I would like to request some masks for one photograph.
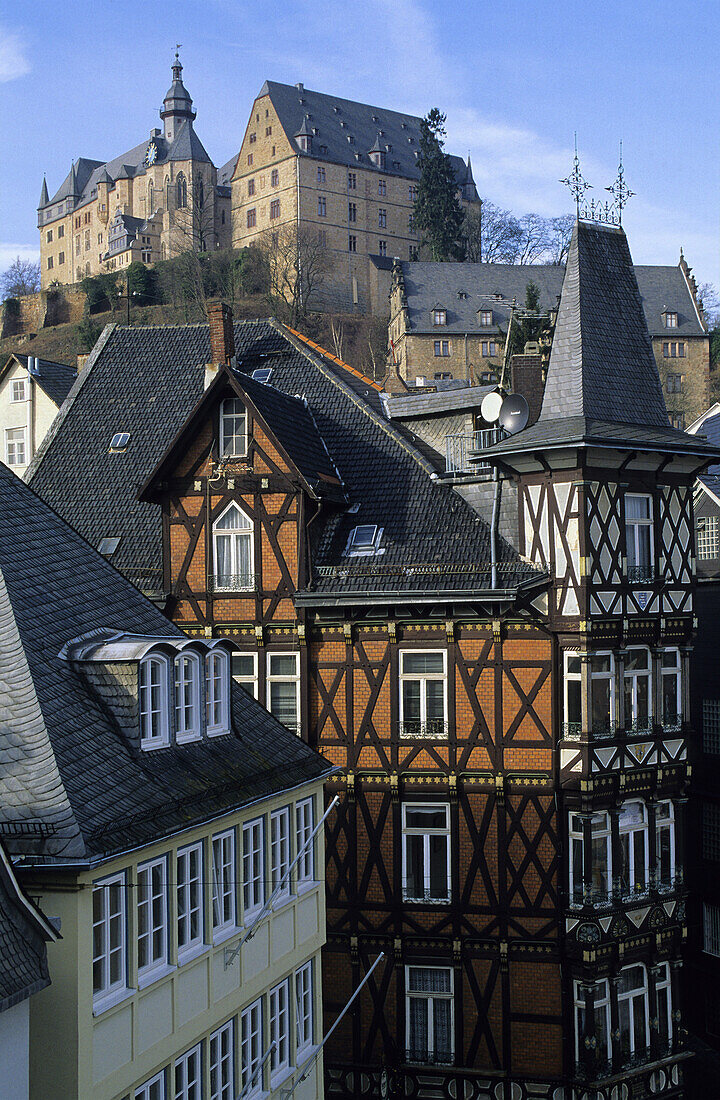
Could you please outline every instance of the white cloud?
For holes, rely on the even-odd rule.
[[[0,272],[5,271],[14,260],[19,256],[22,260],[27,261],[38,262],[40,258],[40,253],[37,245],[0,242]]]
[[[23,43],[18,35],[0,26],[0,83],[8,82],[23,76],[30,72],[30,65],[25,55]]]

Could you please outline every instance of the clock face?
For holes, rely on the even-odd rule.
[[[146,154],[146,163],[151,166],[155,161],[157,157],[157,148],[153,141],[151,142],[148,147]]]

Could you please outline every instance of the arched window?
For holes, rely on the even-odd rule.
[[[254,587],[253,544],[253,523],[245,513],[232,503],[215,522],[213,528],[215,571],[213,586],[215,590],[234,591],[250,590]]]
[[[143,748],[155,747],[169,744],[168,697],[168,666],[165,657],[153,656],[141,660],[139,678],[141,743]]]
[[[196,654],[180,654],[175,661],[175,722],[176,740],[180,742],[199,738],[201,733],[200,710],[200,660]]]
[[[207,654],[206,661],[206,721],[208,734],[214,735],[229,732],[229,662],[227,653],[220,651],[215,651]]]
[[[220,457],[234,457],[247,455],[247,424],[246,411],[242,401],[236,398],[229,398],[222,402],[220,408]]]
[[[182,173],[178,175],[176,187],[177,189],[177,204],[178,208],[187,208],[187,181]]]

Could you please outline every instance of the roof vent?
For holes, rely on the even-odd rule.
[[[129,442],[130,436],[130,432],[118,432],[113,435],[111,440],[110,447],[110,452],[121,452],[125,450]]]
[[[338,105],[334,105],[333,108],[334,113],[339,114],[341,113],[340,108]]]
[[[401,122],[401,128],[403,129],[407,129],[407,125],[405,122]]]
[[[377,115],[373,114],[371,117],[372,122],[376,123],[379,121],[379,117]]]
[[[297,82],[295,86],[298,92],[302,94],[304,91],[304,84],[301,82]]]

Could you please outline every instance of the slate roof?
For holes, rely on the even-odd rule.
[[[38,373],[33,373],[31,376],[34,381],[46,394],[55,405],[59,408],[67,396],[77,376],[76,367],[66,364],[42,359],[38,359]],[[28,356],[17,353],[13,353],[8,362],[13,358],[17,360],[27,369],[28,365]]]
[[[57,935],[39,911],[24,893],[15,876],[11,862],[4,847],[0,842],[0,1013],[12,1007],[50,984],[45,941],[57,939]]]
[[[704,437],[709,444],[720,450],[720,404],[716,403],[687,428],[687,433],[700,438]],[[720,464],[712,464],[698,480],[716,496],[720,496]]]
[[[188,641],[182,632],[7,468],[0,469],[0,512],[4,518],[0,550],[0,805],[7,848],[26,862],[98,861],[110,854],[138,846],[327,774],[331,767],[238,687],[232,693],[232,734],[144,753],[124,731],[112,706],[92,688],[87,677],[58,655],[69,641],[101,629]],[[122,710],[122,690],[115,685],[118,709]]]
[[[468,332],[480,332],[492,335],[507,329],[509,304],[514,297],[519,304],[524,304],[528,282],[534,282],[540,291],[540,308],[544,311],[557,308],[565,270],[562,265],[527,265],[412,262],[403,261],[401,265],[409,311],[409,328],[414,333],[439,333],[438,327],[432,324],[432,310],[437,306],[447,309],[447,325],[441,329],[451,335]],[[652,336],[673,339],[706,335],[706,331],[699,319],[682,267],[635,265],[635,271],[647,327]],[[665,328],[661,313],[665,308],[678,313],[678,328],[670,330]],[[477,313],[480,309],[493,311],[493,325],[479,327]],[[389,269],[393,262],[385,260],[381,268]],[[375,263],[379,268],[381,258],[376,258]]]
[[[417,180],[420,175],[416,156],[420,148],[420,118],[310,90],[301,85],[288,85],[266,80],[258,96],[269,95],[287,137],[291,141],[299,134],[306,115],[313,134],[311,152],[305,153],[297,146],[298,154],[353,167],[375,168],[368,155],[378,142],[381,150],[391,147],[386,153],[385,168],[376,168],[381,175],[396,175]],[[459,186],[467,180],[467,166],[461,157],[450,156]],[[327,152],[321,152],[320,146],[326,147]],[[355,140],[348,142],[349,135]]]
[[[489,537],[487,524],[449,487],[437,483],[433,467],[383,415],[376,385],[316,352],[292,333],[266,321],[248,321],[235,324],[236,358],[248,369],[261,363],[272,366],[271,387],[307,399],[308,407],[356,512],[332,510],[323,523],[314,524],[318,542],[314,552],[315,591],[326,593],[432,592],[438,589],[467,592],[489,587]],[[183,327],[107,328],[26,475],[34,488],[96,546],[102,536],[122,536],[114,562],[131,576],[139,563],[159,573],[161,554],[160,506],[138,502],[135,497],[201,396],[210,349],[207,324]],[[381,556],[348,560],[344,553],[351,530],[364,523],[384,528]],[[501,540],[499,552],[501,587],[510,588],[541,576]],[[112,432],[130,431],[127,452],[110,455],[108,449]]]

